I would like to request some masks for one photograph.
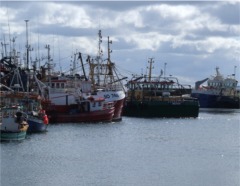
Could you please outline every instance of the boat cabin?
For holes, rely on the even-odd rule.
[[[147,78],[141,81],[142,78],[137,78],[134,80],[132,80],[127,83],[128,93],[130,97],[136,95],[141,97],[143,97],[139,95],[141,94],[148,96],[165,96],[166,98],[166,93],[169,94],[174,95],[178,95],[189,94],[191,90],[191,89],[190,85],[186,86],[179,84],[178,79],[174,77],[155,77],[157,78],[152,78],[153,80],[148,81]]]

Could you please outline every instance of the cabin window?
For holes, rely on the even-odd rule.
[[[53,89],[55,86],[55,84],[53,82],[51,86]]]
[[[56,88],[60,88],[60,87],[59,83],[56,83]]]
[[[64,83],[61,83],[61,88],[64,88]]]
[[[95,101],[92,106],[93,107],[97,106],[96,105]]]
[[[98,106],[101,106],[101,102],[98,102]]]

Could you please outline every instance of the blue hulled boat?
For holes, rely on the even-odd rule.
[[[48,123],[49,122],[44,122],[44,118],[39,116],[38,113],[36,114],[31,113],[33,114],[28,114],[28,121],[27,119],[29,126],[29,127],[27,131],[28,133],[32,133],[45,132],[47,131]]]
[[[48,125],[48,117],[45,112],[46,111],[42,110],[41,101],[42,100],[38,99],[38,96],[30,96],[26,99],[23,99],[19,100],[20,104],[23,105],[22,109],[27,112],[28,116],[27,121],[29,125],[27,132],[30,133],[46,132]]]
[[[197,98],[198,98],[200,105],[201,108],[229,108],[236,109],[240,108],[240,96],[239,91],[237,88],[238,81],[235,78],[235,74],[226,78],[225,78],[219,73],[219,69],[217,66],[216,71],[216,75],[210,78],[207,78],[201,81],[196,82],[195,84],[195,88],[196,89],[192,90],[191,96]],[[202,86],[200,85],[207,81],[207,86]]]

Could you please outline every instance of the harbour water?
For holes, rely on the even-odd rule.
[[[47,133],[28,135],[27,139],[21,142],[0,142],[1,158],[0,164],[1,170],[1,186],[109,186],[240,186],[240,110],[213,110],[209,109],[201,111],[198,118],[182,119],[143,119],[126,117],[120,122],[112,123],[59,124],[49,125]]]

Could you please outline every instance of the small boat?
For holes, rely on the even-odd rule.
[[[173,77],[151,77],[151,69],[152,67],[150,62],[149,75],[134,77],[136,78],[131,80],[127,83],[128,93],[127,97],[123,111],[124,116],[140,117],[151,118],[155,117],[168,118],[174,118],[191,117],[195,118],[198,117],[199,111],[199,104],[198,100],[189,96],[189,88],[184,86],[179,83],[177,78]]]
[[[239,109],[240,107],[240,92],[237,88],[238,81],[235,78],[235,74],[232,75],[226,78],[225,78],[220,74],[219,69],[220,68],[216,67],[216,75],[197,82],[195,84],[195,88],[191,91],[191,96],[198,99],[200,104],[201,109],[202,108],[222,108]],[[207,81],[207,85],[202,85],[202,84]]]
[[[48,116],[45,114],[43,115],[37,112],[33,111],[30,113],[28,113],[28,117],[27,121],[29,125],[28,130],[28,131],[26,132],[31,133],[46,132],[47,130],[48,124],[49,124],[48,120]]]
[[[45,110],[42,109],[41,103],[41,99],[34,98],[28,99],[30,98],[22,98],[24,99],[20,99],[19,102],[22,106],[23,111],[25,111],[28,115],[27,121],[29,125],[27,132],[30,133],[46,132],[49,122],[48,117],[45,111]]]
[[[4,107],[0,109],[0,114],[1,134],[1,141],[12,140],[17,140],[15,141],[23,140],[26,138],[28,126],[27,119],[27,114],[19,110],[20,109],[16,106],[10,106],[8,107]]]

